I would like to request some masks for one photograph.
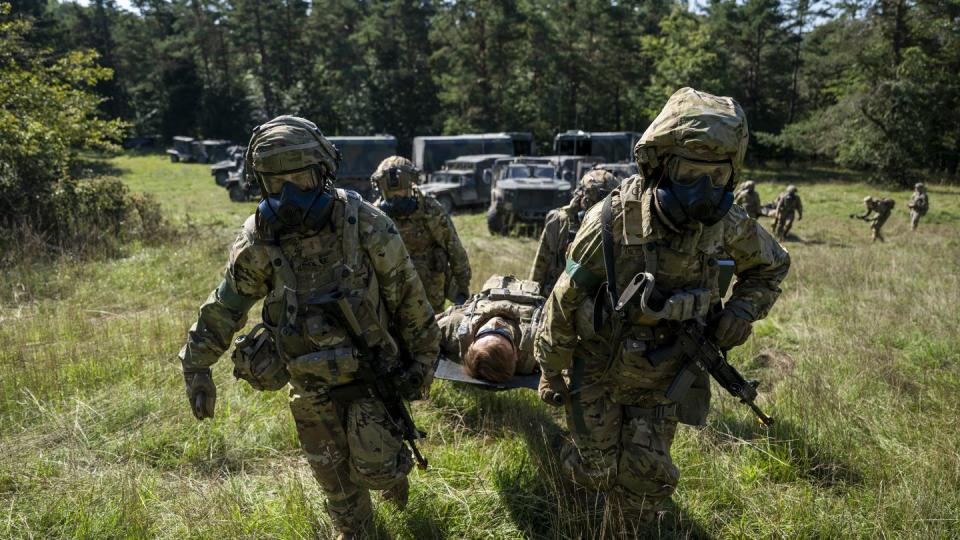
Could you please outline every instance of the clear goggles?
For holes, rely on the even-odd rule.
[[[723,187],[729,182],[733,174],[733,167],[731,161],[703,161],[677,156],[672,156],[667,163],[666,172],[669,179],[677,185],[688,186],[693,184],[705,176],[709,177],[714,187]]]
[[[259,173],[263,179],[264,184],[267,192],[274,195],[280,193],[284,184],[290,183],[300,190],[308,190],[317,188],[319,185],[318,177],[319,178],[318,172],[315,167],[308,167],[300,169],[279,173]]]

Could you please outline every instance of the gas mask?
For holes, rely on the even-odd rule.
[[[712,225],[722,220],[733,204],[733,165],[731,161],[703,161],[673,155],[664,164],[663,172],[656,186],[655,201],[661,213],[673,226],[678,227],[697,222],[707,225]]]
[[[328,223],[333,210],[332,197],[328,191],[322,188],[319,171],[314,167],[308,167],[303,169],[281,173],[260,173],[267,192],[258,206],[258,213],[270,229],[277,232],[318,231]]]
[[[413,194],[412,186],[417,173],[396,166],[392,166],[379,172],[374,178],[374,182],[381,193],[383,200],[378,207],[391,218],[400,218],[411,214],[417,210],[419,206],[418,198]]]

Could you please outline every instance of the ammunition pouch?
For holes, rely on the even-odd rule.
[[[356,378],[359,370],[359,362],[356,351],[352,346],[325,349],[296,357],[288,361],[287,369],[291,378],[295,381],[296,385],[311,388],[329,388],[353,382]]]
[[[271,334],[263,324],[258,324],[247,334],[236,339],[232,358],[234,365],[233,375],[238,379],[246,380],[253,388],[262,391],[280,390],[290,381],[290,375],[274,344]]]

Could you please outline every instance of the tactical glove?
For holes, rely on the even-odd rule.
[[[421,362],[416,361],[412,361],[405,371],[399,375],[398,386],[401,396],[405,399],[410,401],[422,399],[424,394],[423,389],[430,371],[429,366]]]
[[[193,414],[199,420],[213,417],[215,408],[216,398],[216,388],[213,381],[210,368],[202,368],[200,369],[184,369],[183,373],[186,387],[186,391]]]
[[[752,326],[751,322],[734,314],[732,311],[724,310],[721,314],[713,333],[714,343],[722,349],[727,350],[740,345],[745,342],[752,332]]]
[[[548,377],[545,373],[541,373],[538,391],[540,398],[546,403],[552,406],[560,406],[564,404],[567,398],[568,390],[562,376],[556,375]]]

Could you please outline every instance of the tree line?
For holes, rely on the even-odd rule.
[[[642,131],[674,90],[685,85],[736,98],[746,110],[752,134],[750,155],[758,161],[816,159],[872,172],[875,178],[907,184],[919,177],[955,178],[960,162],[960,5],[956,0],[710,0],[691,9],[686,2],[664,0],[132,0],[133,10],[121,9],[113,0],[91,0],[86,6],[42,0],[16,0],[7,18],[30,19],[29,43],[56,56],[79,50],[95,50],[98,64],[114,73],[93,85],[103,119],[121,118],[137,133],[245,140],[252,126],[277,114],[292,113],[315,120],[328,135],[391,133],[406,147],[415,134],[530,130],[543,142],[559,130]]]

